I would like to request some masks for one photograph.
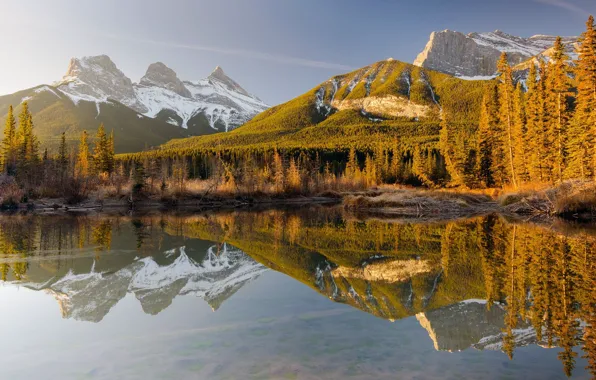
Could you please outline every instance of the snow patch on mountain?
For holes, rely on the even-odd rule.
[[[138,259],[127,266],[114,272],[96,272],[94,264],[87,273],[75,273],[71,270],[61,278],[53,278],[44,283],[16,282],[8,284],[46,292],[51,295],[58,301],[63,317],[85,321],[100,322],[116,304],[129,293],[134,293],[146,312],[156,314],[172,303],[172,299],[179,295],[193,295],[204,299],[214,309],[218,308],[224,300],[232,295],[245,284],[257,278],[268,269],[237,248],[224,244],[210,247],[202,260],[196,261],[189,257],[184,247],[165,252],[164,256],[173,261],[169,264],[161,265],[152,257]]]
[[[61,96],[52,88],[46,85],[44,85],[34,90],[35,94],[39,94],[43,92],[49,92],[56,96],[56,97],[61,98]]]
[[[202,113],[214,130],[222,126],[225,131],[234,129],[270,107],[257,97],[250,94],[237,83],[226,75],[219,65],[208,78],[197,81],[183,81],[178,78],[175,72],[164,64],[159,62],[150,65],[145,75],[138,83],[134,83],[119,70],[109,57],[105,56],[72,58],[66,75],[54,85],[59,91],[69,97],[75,106],[82,101],[100,103],[104,103],[111,99],[115,100],[148,117],[154,118],[163,111],[174,112],[182,122],[169,117],[168,123],[185,128],[189,128],[189,120]]]
[[[514,36],[498,30],[493,32],[464,34],[457,31],[445,30],[440,32],[433,32],[423,51],[419,54],[414,62],[415,65],[446,73],[467,79],[469,78],[485,80],[496,73],[496,65],[502,53],[507,53],[510,64],[515,65],[521,64],[533,57],[542,57],[548,55],[547,52],[554,44],[556,37],[552,36],[538,35],[527,38]],[[564,37],[563,42],[566,46],[568,55],[572,58],[576,57],[574,47],[577,41],[577,37]]]

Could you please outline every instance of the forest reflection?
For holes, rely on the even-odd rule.
[[[559,358],[566,376],[573,374],[580,346],[591,373],[596,376],[596,237],[589,228],[553,229],[542,226],[509,221],[497,216],[428,224],[400,220],[362,219],[336,208],[318,208],[295,211],[244,211],[211,213],[189,216],[163,214],[142,216],[7,216],[0,218],[0,271],[3,281],[50,292],[68,300],[62,307],[64,316],[98,323],[120,298],[133,291],[148,314],[157,314],[170,305],[173,298],[180,294],[195,294],[205,299],[215,310],[247,282],[257,277],[267,268],[284,273],[316,290],[336,302],[345,303],[381,318],[393,321],[413,315],[428,332],[438,350],[461,350],[469,347],[500,349],[512,358],[516,347],[531,344],[560,348]],[[97,305],[94,310],[77,309],[77,303],[88,304],[92,298]],[[184,266],[170,282],[165,281],[174,266]],[[211,285],[205,288],[205,278]]]

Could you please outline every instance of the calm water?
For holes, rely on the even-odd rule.
[[[406,223],[402,221],[356,218],[336,209],[318,208],[295,211],[229,212],[184,216],[175,215],[78,217],[7,216],[0,218],[0,329],[0,378],[13,379],[443,379],[527,379],[592,378],[590,363],[596,368],[596,256],[596,240],[590,230],[560,228],[556,231],[493,217],[445,223]]]

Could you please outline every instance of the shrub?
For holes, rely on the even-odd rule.
[[[23,199],[24,195],[24,191],[20,189],[18,185],[13,177],[2,174],[0,177],[0,207],[5,208],[12,208],[16,206]]]
[[[91,191],[97,188],[97,181],[89,178],[81,177],[71,177],[66,179],[64,185],[64,196],[66,203],[71,204],[75,204],[80,203],[88,198]]]

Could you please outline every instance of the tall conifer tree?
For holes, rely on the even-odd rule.
[[[569,168],[566,176],[571,178],[580,176],[584,178],[591,176],[596,176],[596,29],[594,17],[590,16],[586,24],[586,30],[581,36],[578,47],[578,59],[576,63],[575,73],[577,85],[577,92],[575,114],[570,123],[569,130],[568,152],[569,156]]]
[[[508,62],[508,58],[506,53],[502,53],[497,68],[499,75],[500,73],[499,82],[500,117],[502,128],[504,145],[507,163],[507,174],[509,181],[515,187],[519,186],[516,174],[514,154],[514,90],[512,70]]]
[[[11,104],[8,110],[4,132],[4,137],[2,141],[2,154],[1,158],[2,162],[2,167],[5,172],[10,175],[13,175],[14,173],[16,161],[16,147],[17,143],[16,136],[17,138],[16,121],[13,112],[13,108]]]
[[[78,152],[76,166],[77,170],[77,175],[84,177],[88,176],[89,172],[89,164],[90,158],[88,140],[88,136],[87,131],[83,131],[81,135]]]
[[[561,37],[557,37],[553,49],[552,62],[549,67],[548,77],[546,81],[547,90],[548,130],[549,140],[554,166],[552,174],[553,179],[557,182],[562,181],[565,168],[566,150],[566,141],[567,127],[569,115],[568,108],[568,97],[570,93],[570,88],[568,72],[567,59]]]

